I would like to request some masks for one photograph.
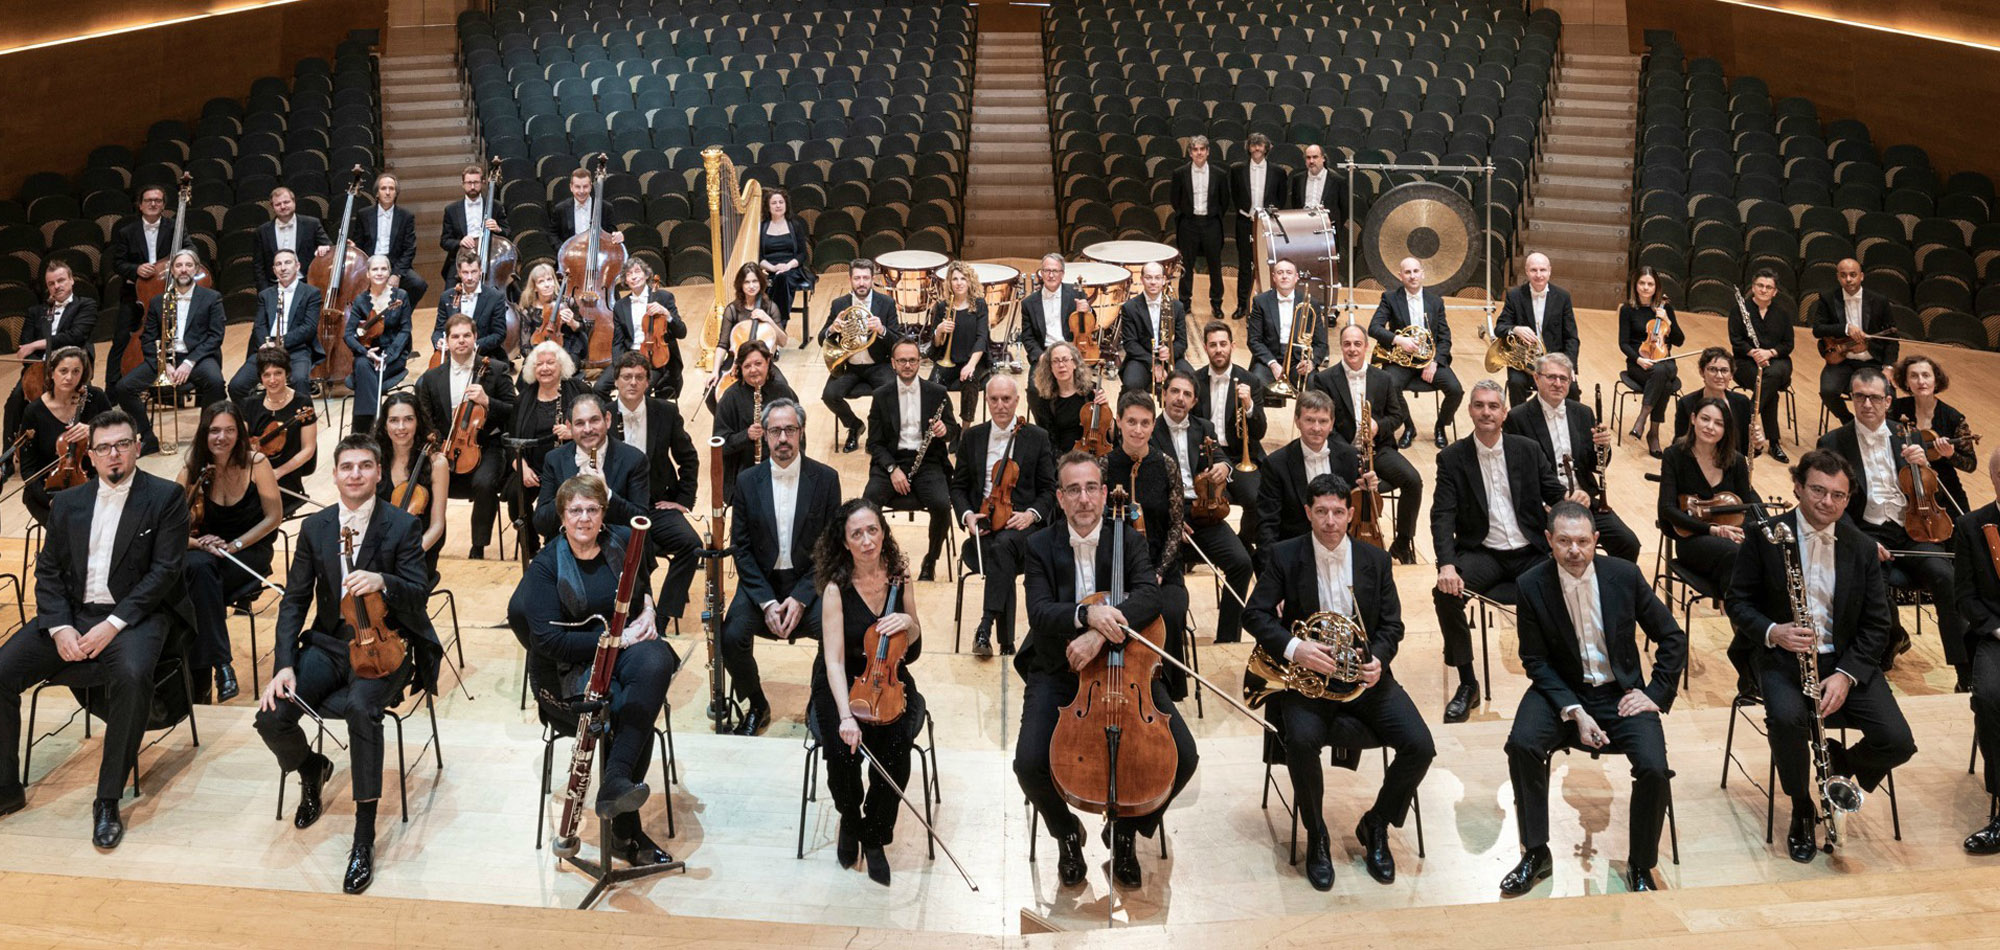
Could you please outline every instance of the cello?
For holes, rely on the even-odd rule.
[[[326,358],[312,368],[311,377],[322,380],[344,380],[352,374],[353,354],[345,344],[346,315],[355,298],[367,288],[368,255],[349,239],[355,201],[367,176],[367,171],[357,164],[352,169],[334,253],[323,257],[315,257],[308,270],[307,282],[323,291],[322,311],[318,316],[318,337]]]
[[[591,225],[587,232],[573,235],[564,242],[558,254],[566,286],[576,287],[575,309],[579,320],[585,324],[589,339],[585,368],[602,370],[610,365],[613,341],[613,317],[608,304],[626,260],[626,251],[622,244],[609,244],[604,241],[603,216],[608,159],[601,153],[597,159],[591,199]]]
[[[139,278],[132,299],[141,306],[142,316],[132,329],[121,359],[120,376],[131,372],[144,362],[141,340],[145,322],[143,312],[153,299],[164,294],[171,280],[170,262],[173,256],[185,247],[186,235],[186,213],[192,194],[192,173],[183,172],[180,177],[177,207],[168,256],[158,260],[159,272],[153,278]],[[213,277],[200,265],[197,259],[193,285],[214,289]]]
[[[504,291],[512,283],[518,263],[518,253],[515,245],[509,240],[485,228],[484,222],[493,218],[494,196],[501,183],[501,158],[495,154],[491,160],[486,181],[481,193],[482,221],[468,223],[468,230],[477,228],[476,250],[480,264],[481,279]]]

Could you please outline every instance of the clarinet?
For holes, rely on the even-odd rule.
[[[1851,777],[1833,775],[1825,721],[1819,710],[1821,683],[1818,673],[1817,625],[1813,621],[1804,577],[1797,550],[1794,532],[1787,522],[1773,521],[1764,527],[1766,538],[1779,548],[1787,574],[1787,584],[1794,624],[1814,627],[1815,643],[1811,652],[1798,656],[1802,691],[1812,711],[1808,721],[1808,739],[1820,820],[1827,828],[1824,850],[1832,854],[1840,834],[1835,819],[1838,814],[1858,811],[1864,799],[1864,792]]]
[[[929,421],[924,424],[919,445],[916,451],[916,458],[908,475],[912,479],[922,467],[934,438],[931,429],[932,425],[941,421],[946,411],[949,407],[949,400],[941,399],[937,409]]]
[[[1753,366],[1754,372],[1750,403],[1750,445],[1745,453],[1746,460],[1753,460],[1760,451],[1759,446],[1765,442],[1761,418],[1761,387],[1764,374],[1763,367]],[[1740,289],[1732,288],[1738,308],[1739,315],[1752,349],[1761,348],[1760,340]]]
[[[580,842],[578,832],[589,787],[597,742],[608,723],[600,723],[599,717],[608,712],[608,693],[614,666],[622,648],[622,637],[639,572],[645,561],[649,518],[632,517],[611,620],[600,634],[585,691],[579,703],[581,709],[567,782],[561,795],[563,810],[551,848],[557,856],[568,857],[577,853]]]

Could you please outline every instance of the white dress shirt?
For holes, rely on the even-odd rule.
[[[643,451],[648,449],[647,432],[648,407],[643,398],[637,408],[626,407],[620,399],[618,406],[623,425],[622,441]]]
[[[471,291],[464,291],[461,285],[455,289],[461,290],[458,297],[458,310],[460,314],[470,317],[475,313],[480,288],[476,284]]]
[[[1857,419],[1854,426],[1867,484],[1867,494],[1862,515],[1864,521],[1877,524],[1899,524],[1906,506],[1896,475],[1897,458],[1892,450],[1893,443],[1886,423],[1873,430],[1863,427]]]
[[[476,362],[476,359],[462,363],[452,359],[449,363],[448,390],[451,404],[455,410],[463,403],[466,389],[476,381],[474,377]]]
[[[1414,294],[1409,293],[1406,288],[1404,295],[1409,316],[1409,327],[1428,328],[1426,310],[1421,292]]]
[[[105,478],[99,478],[90,526],[84,590],[85,604],[114,605],[117,599],[109,589],[109,574],[116,551],[115,547],[123,512],[129,499],[136,476],[136,471],[115,485]],[[113,625],[122,630],[126,623],[112,616]]]
[[[1293,338],[1293,323],[1295,308],[1295,296],[1279,295],[1275,297],[1277,306],[1278,326],[1278,338],[1270,341],[1279,362],[1288,366],[1295,361],[1291,357],[1289,345]]]
[[[275,250],[291,250],[297,253],[297,237],[298,225],[296,215],[288,222],[274,221]]]
[[[48,315],[49,321],[48,334],[51,338],[58,333],[60,329],[71,299],[74,298],[66,298],[60,301],[51,300],[48,306]]]
[[[649,304],[649,289],[643,287],[639,290],[633,291],[628,298],[629,302],[628,307],[633,341],[642,341],[646,338],[644,324],[646,311]]]
[[[1587,565],[1581,577],[1574,576],[1566,569],[1558,567],[1557,572],[1564,600],[1577,637],[1584,679],[1591,686],[1601,686],[1612,681],[1599,583],[1594,564]]]
[[[1324,206],[1323,196],[1328,174],[1323,170],[1317,174],[1309,173],[1304,177],[1305,187],[1302,204],[1306,208],[1319,208]]]
[[[1319,476],[1331,473],[1331,454],[1330,443],[1323,443],[1319,451],[1314,451],[1301,440],[1300,445],[1307,482]]]
[[[1529,542],[1519,525],[1513,505],[1504,448],[1504,437],[1490,449],[1474,436],[1474,446],[1485,489],[1485,500],[1489,521],[1489,529],[1481,544],[1491,550],[1517,550],[1528,546]]]
[[[1233,414],[1236,404],[1233,374],[1227,371],[1217,374],[1211,367],[1209,374],[1211,421],[1218,434],[1227,442],[1227,434],[1233,431]]]
[[[915,451],[921,443],[921,429],[923,422],[920,396],[921,392],[919,382],[915,379],[906,384],[898,379],[896,384],[900,423],[896,448],[906,451]]]
[[[1195,471],[1188,454],[1188,437],[1191,426],[1191,417],[1187,417],[1177,423],[1166,417],[1165,422],[1180,470],[1181,480],[1185,498],[1194,498],[1193,478]]]
[[[1843,292],[1842,296],[1848,333],[1864,329],[1862,308],[1863,292],[1858,291],[1850,296]],[[1849,359],[1860,359],[1865,360],[1874,358],[1865,345],[1864,348],[1850,355]]]
[[[1015,416],[1012,427],[1003,431],[995,427],[990,427],[985,461],[983,469],[982,495],[991,493],[993,485],[993,473],[996,466],[1009,452],[1022,424],[1020,417]]]
[[[282,342],[286,335],[288,327],[288,316],[293,294],[296,289],[296,278],[292,283],[279,285],[277,289],[277,305],[273,323],[272,338]]]
[[[792,535],[793,521],[796,513],[802,468],[802,462],[797,457],[789,468],[779,465],[773,458],[771,465],[774,509],[779,552],[774,567],[778,570],[792,570],[794,566],[794,539]]]
[[[364,543],[368,526],[373,517],[376,501],[375,496],[370,495],[359,508],[348,508],[343,500],[339,505],[339,525],[343,532],[350,530],[353,532],[352,541],[354,556],[358,557]],[[339,560],[342,568],[342,572],[339,581],[343,584],[348,574],[356,570],[353,560],[344,554]]]
[[[1543,336],[1543,328],[1548,292],[1547,288],[1537,292],[1530,287],[1532,310],[1532,315],[1534,323],[1533,329],[1538,338]]]
[[[389,256],[393,229],[393,206],[377,209],[376,216],[376,240],[373,254],[377,256]]]
[[[1191,166],[1192,215],[1205,216],[1211,213],[1208,206],[1209,190],[1209,165],[1205,164]]]
[[[478,197],[465,199],[462,203],[467,233],[475,237],[484,230],[485,216],[482,199]]]
[[[1339,545],[1332,549],[1323,547],[1316,536],[1308,535],[1314,555],[1319,610],[1336,612],[1342,616],[1351,616],[1356,612],[1353,595],[1352,539],[1344,536]],[[1285,660],[1291,661],[1302,640],[1294,635],[1287,644],[1284,651]]]
[[[1164,295],[1157,297],[1145,297],[1145,304],[1148,311],[1152,334],[1152,346],[1158,346],[1164,343],[1162,327]]]
[[[573,206],[573,221],[575,234],[589,234],[592,229],[592,201],[577,202]]]
[[[1566,400],[1560,400],[1552,406],[1538,394],[1536,399],[1549,431],[1554,458],[1559,461],[1566,457],[1570,457],[1575,465],[1581,466],[1581,460],[1574,457],[1567,420]]]
[[[1249,199],[1252,207],[1241,210],[1245,217],[1254,217],[1255,208],[1262,206],[1265,193],[1265,184],[1269,167],[1267,162],[1251,161],[1248,166]]]
[[[1061,290],[1050,292],[1045,287],[1040,296],[1045,325],[1045,347],[1051,347],[1064,340],[1066,314],[1061,308]]]
[[[1067,527],[1069,540],[1075,563],[1075,598],[1078,604],[1099,590],[1095,570],[1096,556],[1102,533],[1101,523],[1087,536],[1079,536],[1072,525]],[[1085,626],[1081,619],[1082,609],[1078,607],[1078,628]],[[1120,569],[1121,565],[1114,565],[1113,569]]]
[[[159,261],[158,248],[158,238],[164,219],[148,223],[141,219],[144,243],[145,263],[153,263]]]
[[[1798,532],[1799,561],[1806,583],[1809,618],[1817,637],[1816,653],[1832,654],[1835,649],[1832,637],[1832,601],[1835,587],[1836,567],[1836,525],[1830,525],[1824,530],[1814,531],[1801,515],[1793,521]],[[1765,645],[1773,645],[1769,633],[1778,625],[1773,623],[1765,632]]]
[[[173,344],[174,354],[181,355],[188,352],[187,340],[189,317],[193,289],[191,288],[185,293],[176,293],[175,330]]]
[[[1359,370],[1348,368],[1343,361],[1342,366],[1345,375],[1351,406],[1356,418],[1356,438],[1359,438],[1362,414],[1366,401],[1365,388],[1367,369],[1366,364]]]

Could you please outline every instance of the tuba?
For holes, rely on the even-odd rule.
[[[1367,635],[1358,619],[1329,611],[1319,611],[1293,625],[1292,633],[1302,640],[1316,643],[1333,649],[1338,673],[1331,675],[1323,674],[1299,664],[1272,657],[1260,646],[1254,647],[1248,659],[1248,670],[1265,680],[1265,684],[1257,690],[1246,689],[1246,700],[1254,706],[1261,703],[1275,693],[1290,690],[1308,698],[1347,701],[1357,697],[1367,688],[1361,679],[1360,667],[1370,659]]]
[[[1435,344],[1433,336],[1427,327],[1413,325],[1396,330],[1396,335],[1408,335],[1415,341],[1416,351],[1412,354],[1393,344],[1387,347],[1377,344],[1373,351],[1373,362],[1378,365],[1392,364],[1418,370],[1435,360]]]
[[[834,316],[826,328],[822,351],[829,372],[837,369],[854,355],[872,345],[878,336],[869,326],[870,310],[859,306],[851,306]]]

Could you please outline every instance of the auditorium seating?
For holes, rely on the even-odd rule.
[[[606,219],[622,226],[632,252],[675,282],[706,281],[713,275],[702,148],[720,144],[736,166],[768,185],[783,184],[813,237],[815,269],[906,247],[955,254],[961,245],[976,14],[967,1],[800,4],[775,0],[498,0],[491,13],[465,12],[457,21],[461,53],[487,152],[501,157],[506,181],[499,193],[526,262],[555,254],[546,232],[548,208],[567,196],[568,174],[598,153],[608,155]]]
[[[1834,268],[1840,259],[1854,256],[1863,265],[1865,286],[1890,298],[1899,332],[1909,336],[2000,350],[2000,222],[1994,221],[1995,190],[1991,179],[1974,172],[1940,175],[1920,146],[1905,144],[1877,146],[1864,123],[1851,119],[1823,121],[1812,100],[1774,97],[1757,76],[1726,77],[1716,59],[1687,59],[1669,31],[1648,34],[1649,49],[1642,66],[1632,260],[1664,274],[1663,285],[1682,308],[1731,316],[1737,311],[1732,286],[1744,286],[1760,268],[1775,271],[1784,299],[1798,303],[1803,320],[1817,298],[1839,293]]]
[[[342,42],[332,61],[315,57],[299,61],[290,80],[270,75],[253,81],[246,97],[209,99],[196,117],[168,117],[154,124],[137,150],[120,142],[95,148],[75,177],[48,170],[28,176],[14,201],[0,200],[0,313],[17,314],[39,299],[42,268],[50,260],[70,263],[81,295],[112,307],[126,292],[112,271],[107,249],[113,232],[134,215],[138,189],[155,184],[168,188],[168,211],[174,208],[177,179],[183,170],[194,176],[187,224],[192,242],[214,277],[232,322],[254,316],[256,287],[252,257],[253,227],[269,219],[269,191],[283,184],[297,193],[300,213],[320,217],[334,234],[345,180],[337,171],[359,164],[373,172],[382,166],[377,62],[364,43]]]
[[[1496,260],[1511,259],[1513,238],[1548,96],[1561,22],[1552,9],[1529,12],[1520,0],[1252,0],[1223,9],[1193,0],[1057,0],[1043,23],[1062,246],[1074,252],[1095,241],[1114,239],[1171,241],[1170,178],[1186,162],[1184,140],[1201,133],[1213,142],[1213,160],[1227,166],[1247,159],[1243,139],[1259,130],[1276,142],[1270,159],[1294,172],[1304,167],[1303,147],[1316,142],[1328,151],[1329,168],[1346,159],[1369,163],[1496,165],[1492,196]],[[1456,186],[1478,207],[1476,176],[1363,173],[1356,176],[1355,217],[1363,220],[1373,199],[1396,184],[1427,177]]]

